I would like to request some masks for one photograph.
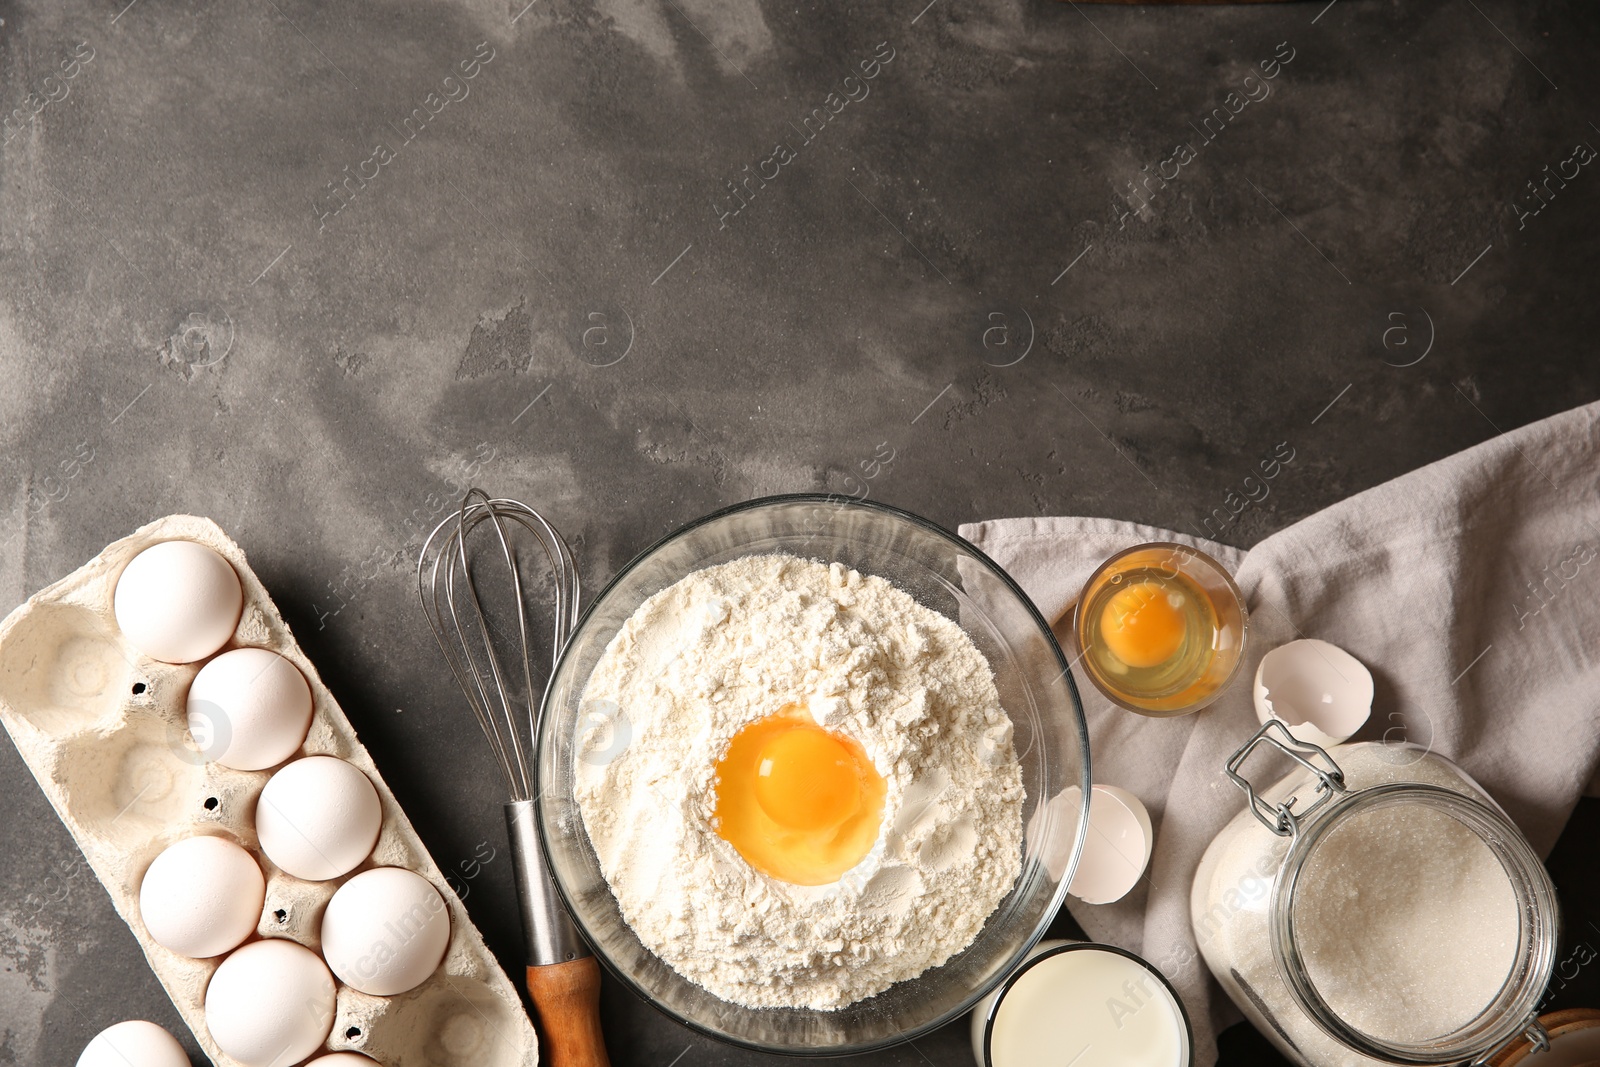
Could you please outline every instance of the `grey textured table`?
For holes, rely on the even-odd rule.
[[[862,491],[948,524],[1009,514],[1094,513],[1212,532],[1239,545],[1377,482],[1600,393],[1594,152],[1600,16],[1581,2],[1295,3],[1206,8],[1099,7],[997,0],[923,0],[859,6],[671,0],[498,0],[322,4],[301,0],[0,2],[0,343],[5,525],[0,592],[8,607],[154,515],[210,514],[241,542],[444,867],[503,844],[495,776],[413,604],[409,568],[419,537],[470,480],[541,504],[573,538],[587,579],[596,585],[661,533],[718,505],[780,490]],[[140,1015],[184,1030],[97,883],[52,875],[75,850],[10,745],[0,745],[0,1063],[65,1065],[102,1025]],[[763,1060],[710,1045],[608,984],[605,1016],[620,1067]],[[1551,862],[1566,894],[1570,943],[1596,943],[1596,802],[1588,801]],[[471,879],[468,907],[510,970],[521,966],[504,860]],[[965,1031],[957,1025],[861,1063],[965,1065]],[[1243,478],[1283,440],[1298,456],[1260,502],[1233,516]],[[1224,1039],[1224,1064],[1277,1062],[1239,1027]],[[1555,1003],[1600,1003],[1594,968],[1576,968]]]

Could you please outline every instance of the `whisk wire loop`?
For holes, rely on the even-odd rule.
[[[428,535],[418,558],[418,596],[444,656],[500,766],[513,801],[528,801],[534,797],[536,776],[532,765],[544,692],[536,687],[530,624],[514,526],[523,529],[539,544],[554,579],[555,607],[550,663],[552,668],[577,620],[581,589],[575,560],[565,540],[537,510],[517,501],[492,497],[475,486],[465,494],[458,510],[444,518]],[[521,693],[514,692],[516,664],[505,665],[479,587],[482,575],[467,542],[474,529],[486,521],[492,524],[494,553],[508,570],[517,623],[515,648],[521,661]]]

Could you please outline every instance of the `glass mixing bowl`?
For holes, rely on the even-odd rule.
[[[1091,790],[1086,724],[1074,680],[1048,624],[1014,581],[972,544],[915,515],[879,504],[806,494],[757,499],[710,514],[661,540],[625,567],[587,608],[555,669],[544,702],[538,739],[539,829],[555,882],[574,920],[608,968],[649,1002],[694,1030],[746,1047],[778,1053],[818,1055],[856,1053],[911,1039],[962,1014],[1010,973],[1041,936],[1062,903],[1079,852],[1086,813],[1041,803],[1076,785],[1087,802]],[[957,622],[989,661],[1003,706],[1013,721],[1026,795],[1023,812],[1026,837],[1021,875],[971,945],[942,965],[841,1010],[752,1009],[724,1001],[672,970],[641,943],[623,919],[588,839],[573,790],[583,718],[582,695],[592,670],[619,629],[646,599],[694,571],[749,555],[777,553],[842,564],[889,581],[927,607]]]

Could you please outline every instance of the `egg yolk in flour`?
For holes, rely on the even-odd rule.
[[[801,708],[790,706],[740,729],[716,767],[716,829],[752,866],[777,879],[799,885],[820,885],[833,882],[867,855],[878,835],[887,786],[862,747],[856,741],[822,728]]]

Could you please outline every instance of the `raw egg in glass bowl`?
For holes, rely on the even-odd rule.
[[[1094,685],[1116,705],[1148,716],[1169,717],[1193,713],[1213,702],[1233,679],[1241,663],[1248,630],[1248,614],[1240,590],[1222,565],[1201,551],[1179,543],[1155,542],[1131,547],[1110,557],[1091,574],[1076,603],[1071,626],[1078,656]]]

